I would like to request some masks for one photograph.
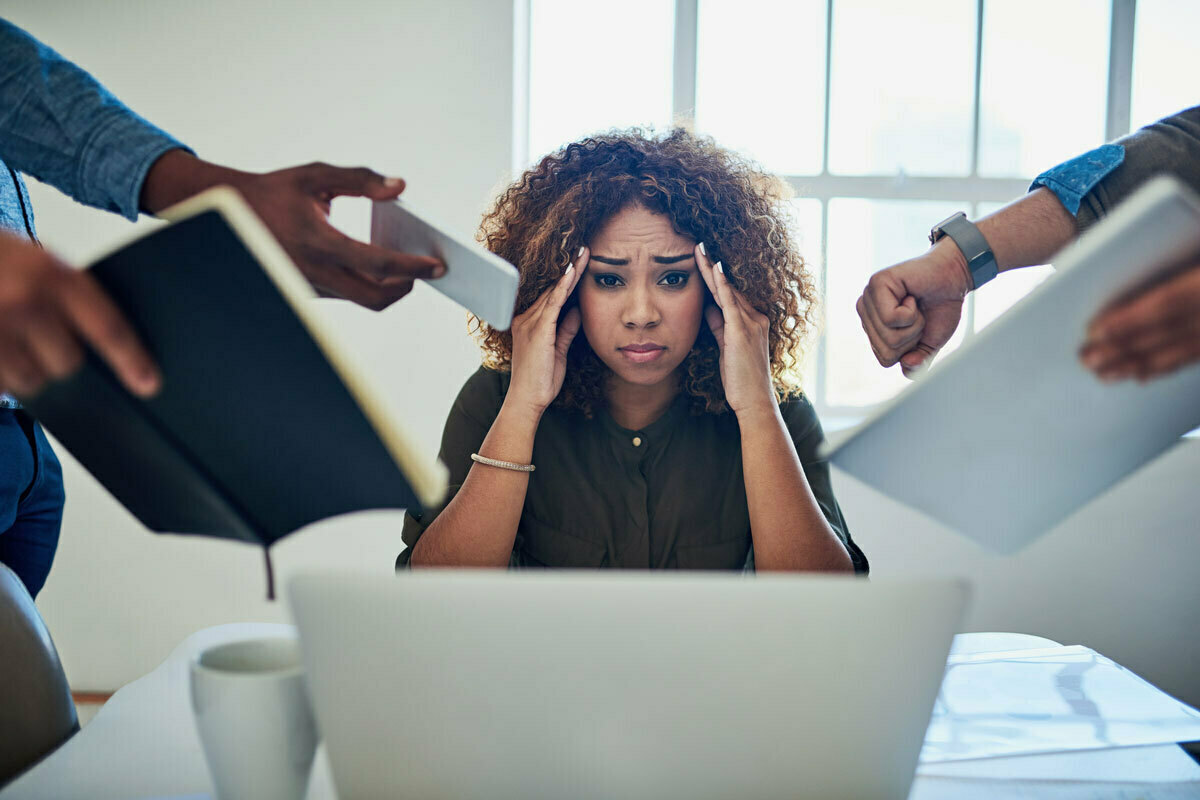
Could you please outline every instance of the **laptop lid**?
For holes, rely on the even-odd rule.
[[[950,579],[895,583],[841,577],[611,572],[518,573],[438,570],[388,578],[342,575],[301,576],[290,583],[291,604],[301,637],[314,705],[339,797],[584,798],[787,796],[906,797],[946,659],[965,604],[966,586]]]

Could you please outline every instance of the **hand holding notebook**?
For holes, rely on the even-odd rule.
[[[101,360],[90,354],[80,370],[29,400],[28,408],[104,486],[151,530],[216,536],[267,545],[305,525],[327,517],[361,509],[421,507],[439,503],[446,486],[446,471],[433,455],[415,447],[368,374],[355,369],[336,336],[311,310],[312,290],[259,219],[233,189],[217,187],[169,211],[173,221],[96,263],[89,271],[125,314],[163,372],[162,391],[145,401],[130,395]]]

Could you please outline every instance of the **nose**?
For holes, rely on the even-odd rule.
[[[627,302],[622,311],[622,321],[625,327],[631,329],[655,327],[661,320],[661,315],[655,303],[651,292],[645,287],[635,286],[626,294]]]

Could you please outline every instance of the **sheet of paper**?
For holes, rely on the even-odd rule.
[[[1147,185],[1055,259],[1056,274],[908,388],[829,451],[831,461],[837,468],[997,552],[1015,553],[1174,444],[1200,422],[1200,365],[1191,365],[1157,381],[1104,384],[1080,364],[1078,353],[1089,321],[1098,310],[1154,276],[1192,259],[1200,248],[1200,199],[1170,179],[1163,176]]]
[[[1176,700],[1101,654],[1080,645],[1035,650],[950,656],[920,758],[922,763],[1200,740],[1200,712]]]
[[[1039,781],[1069,781],[1119,783],[1178,783],[1195,782],[1200,789],[1200,765],[1177,744],[1115,748],[955,761],[930,762],[918,765],[917,776],[990,780]]]
[[[1050,780],[1040,781],[1008,780],[986,781],[952,778],[917,778],[907,800],[960,800],[971,797],[985,797],[989,800],[1192,800],[1200,796],[1200,782],[1150,784],[1136,783],[1112,783],[1094,782],[1074,783]]]

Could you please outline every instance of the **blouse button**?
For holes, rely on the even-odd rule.
[[[642,443],[641,437],[635,436],[632,440],[632,444],[636,447],[640,447]]]

